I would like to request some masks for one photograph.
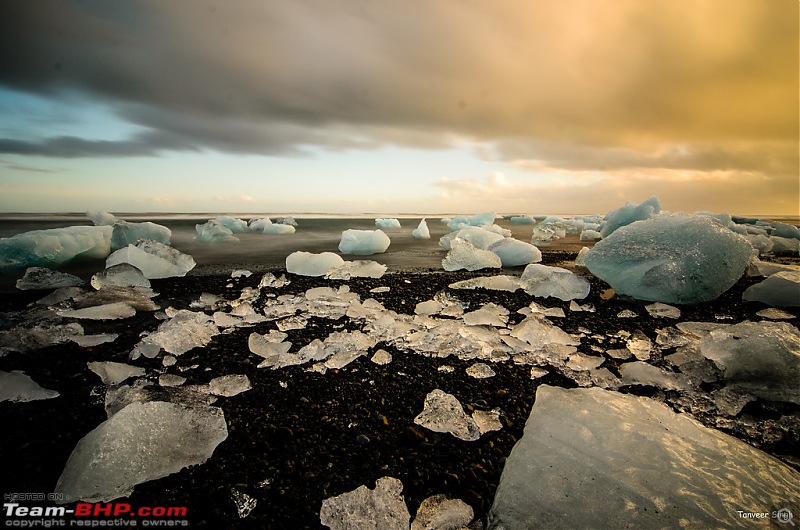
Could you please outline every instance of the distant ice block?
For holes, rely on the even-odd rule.
[[[777,256],[790,257],[797,257],[800,252],[800,240],[792,238],[788,238],[773,236],[769,238],[772,245],[770,252]]]
[[[392,218],[375,218],[375,224],[376,228],[383,229],[390,229],[401,228],[401,225],[398,219]]]
[[[743,273],[751,257],[752,248],[746,240],[708,217],[678,213],[664,214],[620,228],[599,242],[584,257],[585,263],[591,272],[611,285],[617,293],[644,300],[683,304],[690,304],[713,300],[736,283]]]
[[[111,245],[111,237],[113,230],[111,226],[72,226],[70,227],[30,231],[7,238],[0,238],[0,268],[17,268],[37,266],[44,267],[55,267],[77,258],[82,259],[101,259],[109,256]]]
[[[772,306],[783,307],[796,307],[800,306],[800,271],[783,271],[771,275],[761,282],[747,288],[742,295],[743,300],[761,302]]]
[[[141,287],[149,289],[151,285],[150,281],[146,278],[138,268],[128,263],[121,263],[103,270],[93,275],[90,281],[92,287],[98,290],[108,286],[125,287]]]
[[[593,230],[583,230],[580,235],[580,241],[593,241],[603,238],[599,231]]]
[[[230,229],[234,233],[243,233],[248,231],[248,223],[241,219],[235,218],[228,216],[218,216],[216,219],[220,224]]]
[[[57,271],[42,267],[30,267],[26,271],[23,277],[16,282],[16,287],[21,290],[40,290],[55,289],[65,287],[74,287],[83,285],[84,281],[80,278],[74,275]]]
[[[538,262],[542,259],[541,251],[534,245],[509,237],[497,241],[489,245],[488,250],[498,255],[501,259],[502,267],[513,267],[525,265]]]
[[[588,281],[566,269],[538,264],[530,264],[525,269],[520,278],[527,293],[534,296],[545,297],[554,297],[564,301],[586,298],[590,291],[590,285]]]
[[[384,477],[378,479],[373,490],[363,485],[352,491],[323,500],[320,512],[320,520],[321,524],[335,530],[408,530],[411,517],[402,495],[403,485],[398,479],[390,477]]]
[[[212,219],[203,224],[196,224],[195,226],[197,235],[195,236],[195,240],[206,243],[227,242],[236,242],[240,239],[233,235],[232,230],[215,219]]]
[[[131,244],[135,245],[139,240],[152,240],[167,245],[171,245],[171,230],[165,226],[150,222],[133,223],[121,220],[114,222],[111,240],[111,251],[117,250]]]
[[[448,433],[464,441],[474,441],[479,439],[480,431],[474,420],[465,413],[461,404],[456,397],[439,389],[434,389],[425,397],[423,411],[414,419],[414,423],[435,432]]]
[[[173,403],[154,401],[145,403],[132,403],[105,421],[79,441],[69,458],[55,488],[55,493],[64,494],[57,503],[66,503],[78,501],[105,502],[132,494],[135,485],[167,476],[189,466],[205,463],[219,444],[227,438],[228,433],[223,411],[216,407],[190,407]]]
[[[100,361],[96,362],[91,362],[87,363],[87,367],[101,378],[104,385],[117,385],[129,378],[134,377],[140,377],[146,374],[143,368],[130,365],[123,363],[108,361],[103,362]]]
[[[789,238],[800,240],[800,227],[784,223],[777,221],[770,223],[773,230],[771,235],[776,237]]]
[[[661,209],[660,203],[658,198],[654,196],[637,205],[629,201],[622,207],[607,213],[600,227],[599,231],[602,237],[606,238],[619,228],[630,224],[636,221],[648,219],[659,213]]]
[[[296,227],[298,226],[298,224],[294,217],[290,216],[283,216],[275,218],[274,224],[279,224],[290,225]]]
[[[456,231],[466,226],[473,226],[492,225],[496,217],[495,212],[486,212],[470,216],[457,216],[446,220],[450,231]],[[444,223],[445,219],[442,220]]]
[[[261,233],[267,234],[284,235],[293,234],[297,231],[294,226],[289,224],[281,224],[276,223],[265,226]]]
[[[130,245],[116,251],[106,259],[106,268],[122,263],[128,263],[141,270],[146,279],[154,279],[172,277],[182,277],[196,265],[192,257],[164,244],[153,241],[145,240],[139,242],[136,246]]]
[[[110,213],[102,211],[87,211],[86,214],[87,218],[89,218],[95,226],[113,226],[114,223],[117,222],[117,218]]]
[[[344,264],[344,260],[339,255],[329,252],[325,252],[317,254],[301,251],[296,251],[286,257],[286,268],[287,272],[303,276],[313,276],[311,277],[323,276],[332,269],[340,267]]]
[[[430,239],[430,233],[425,219],[423,218],[420,222],[417,228],[412,231],[412,236],[416,239]]]
[[[764,321],[756,323],[746,321],[739,324],[713,330],[700,342],[700,350],[703,356],[711,360],[722,369],[725,381],[761,398],[776,401],[786,401],[800,404],[800,332],[797,328],[785,322],[772,322]]]
[[[0,371],[0,401],[23,402],[54,398],[59,396],[58,392],[43,388],[22,371],[16,371],[8,372]]]
[[[510,217],[509,221],[511,224],[526,225],[533,225],[537,223],[535,217],[526,215],[521,215],[515,216]]]
[[[535,403],[522,437],[514,447],[504,467],[488,519],[488,529],[537,528],[657,528],[681,526],[689,528],[752,527],[754,521],[741,518],[738,511],[757,506],[764,511],[782,506],[800,492],[800,474],[776,459],[739,440],[715,430],[650,399],[594,388],[570,390],[543,385],[537,390]]]
[[[349,229],[342,232],[340,243],[338,248],[340,252],[344,254],[365,255],[370,255],[385,252],[390,244],[390,239],[382,230],[361,230]]]
[[[443,260],[442,265],[445,271],[454,271],[463,269],[469,271],[473,271],[488,268],[502,268],[502,262],[499,256],[487,250],[477,249],[469,242],[456,237],[451,243],[451,249]]]

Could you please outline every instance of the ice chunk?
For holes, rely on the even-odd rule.
[[[638,361],[623,364],[620,370],[623,385],[644,385],[651,386],[667,390],[685,390],[689,388],[689,384],[684,375],[666,371],[646,363]]]
[[[112,333],[110,334],[81,335],[70,337],[70,340],[82,347],[93,347],[102,344],[115,341],[119,336],[119,334]]]
[[[401,225],[398,219],[392,218],[375,218],[375,224],[376,228],[382,229],[386,229],[401,228]]]
[[[443,268],[447,271],[454,271],[464,269],[468,271],[473,271],[485,268],[501,268],[502,264],[500,257],[492,252],[475,248],[472,244],[459,238],[454,238],[451,243],[451,249],[442,261]]]
[[[579,371],[588,371],[599,367],[604,361],[604,357],[599,357],[587,355],[580,353],[574,353],[570,355],[566,365],[570,370]]]
[[[617,314],[617,318],[636,318],[639,316],[634,312],[630,310],[626,309],[621,311]]]
[[[483,363],[476,363],[466,368],[466,374],[474,378],[479,379],[483,379],[493,377],[497,374],[487,364]]]
[[[526,342],[535,348],[542,348],[548,345],[553,344],[569,346],[574,346],[580,344],[575,339],[558,327],[553,325],[545,319],[534,316],[529,316],[513,328],[510,335]]]
[[[363,485],[350,492],[323,500],[320,512],[320,523],[334,530],[409,530],[410,515],[402,495],[403,485],[398,479],[391,477],[378,478],[373,491]]]
[[[525,287],[519,277],[506,275],[496,275],[494,276],[487,276],[467,279],[455,282],[448,286],[452,289],[475,289],[480,288],[490,290],[495,290],[508,291],[512,292]]]
[[[762,321],[757,323],[745,322],[711,331],[700,343],[701,354],[711,360],[723,371],[723,376],[726,381],[762,398],[777,401],[786,401],[800,404],[800,333],[796,327],[784,322],[776,322]]]
[[[599,231],[602,237],[606,238],[619,228],[630,224],[636,221],[648,219],[659,213],[661,209],[659,199],[655,196],[650,198],[638,205],[629,201],[622,207],[607,213],[602,223]]]
[[[516,444],[506,462],[489,516],[489,529],[516,528],[651,528],[673,527],[704,528],[751,526],[753,521],[741,519],[738,512],[746,506],[781,506],[779,499],[794,499],[800,489],[800,474],[774,458],[734,438],[704,426],[687,416],[675,413],[666,406],[650,399],[593,388],[570,390],[543,385],[538,388],[533,409],[525,427],[524,435]]]
[[[417,228],[412,231],[412,236],[416,239],[430,239],[430,233],[425,219],[423,218],[420,222]]]
[[[537,223],[536,218],[532,216],[520,215],[510,216],[509,221],[511,224],[528,225],[533,225]]]
[[[294,226],[286,224],[279,224],[275,223],[264,227],[262,233],[267,234],[286,235],[291,234],[295,234],[296,230]]]
[[[669,318],[678,319],[682,315],[679,308],[658,302],[656,303],[647,305],[645,308],[650,316],[656,318]]]
[[[15,351],[25,352],[46,347],[55,344],[63,343],[71,340],[73,336],[83,335],[84,331],[81,325],[77,323],[71,323],[65,325],[44,322],[29,329],[18,327],[12,329],[4,332],[0,332],[0,345]]]
[[[175,277],[182,277],[196,265],[192,257],[164,244],[154,241],[145,240],[139,242],[136,246],[130,245],[116,251],[106,259],[106,268],[122,263],[128,263],[141,270],[145,278],[152,279]]]
[[[39,267],[30,267],[26,271],[23,277],[16,282],[16,287],[21,290],[41,290],[80,286],[85,282],[80,278],[71,274],[51,270],[47,268]]]
[[[502,429],[502,424],[500,420],[501,411],[498,407],[489,411],[475,410],[472,415],[472,418],[478,426],[480,434],[482,435],[488,432],[500,430]]]
[[[169,320],[162,323],[157,331],[146,336],[132,352],[132,359],[136,358],[138,352],[148,357],[153,357],[158,354],[159,348],[174,355],[180,355],[196,347],[206,346],[219,331],[217,327],[212,321],[211,317],[203,313],[197,313],[190,311],[180,310]]]
[[[237,509],[237,513],[240,518],[246,518],[257,505],[257,499],[252,497],[245,493],[239,491],[234,488],[231,488],[231,496]]]
[[[112,416],[79,441],[69,458],[54,491],[64,496],[55,502],[66,503],[81,500],[91,502],[105,502],[131,494],[135,485],[169,475],[191,465],[201,464],[210,458],[218,444],[227,438],[228,434],[223,411],[215,407],[188,407],[178,404],[154,401],[146,403],[133,403]]]
[[[251,389],[252,385],[248,377],[242,374],[237,374],[233,375],[227,375],[214,378],[209,383],[209,389],[211,394],[224,397],[231,397]]]
[[[344,261],[342,265],[329,270],[324,276],[329,279],[336,279],[347,280],[354,277],[358,277],[381,278],[386,271],[387,266],[371,260],[357,260],[353,261]]]
[[[112,226],[116,221],[117,223],[117,218],[113,215],[111,213],[99,211],[87,211],[86,215],[92,222],[96,226]]]
[[[94,259],[102,259],[109,255],[113,229],[109,226],[72,226],[60,228],[30,231],[7,238],[0,238],[0,268],[17,268],[37,266],[46,267],[55,267],[77,258]]]
[[[0,401],[25,402],[54,398],[59,396],[58,392],[43,388],[22,371],[16,371],[8,372],[0,371]]]
[[[448,433],[464,441],[476,441],[480,436],[480,431],[476,423],[471,417],[466,415],[461,404],[456,397],[439,389],[435,389],[426,396],[422,412],[414,419],[414,423],[435,432]]]
[[[384,365],[388,364],[392,361],[392,357],[389,353],[382,349],[377,350],[371,358],[372,362],[379,365]]]
[[[758,316],[772,320],[790,320],[796,318],[793,314],[788,312],[773,308],[769,308],[756,312]]]
[[[105,410],[109,418],[119,412],[132,403],[161,402],[175,403],[191,407],[202,407],[213,404],[218,398],[210,394],[208,385],[160,386],[156,386],[143,379],[138,379],[131,385],[109,386],[106,392],[105,401]]]
[[[464,323],[470,326],[486,326],[505,327],[508,321],[509,312],[505,307],[497,305],[493,303],[487,303],[479,309],[465,314],[463,316]]]
[[[163,387],[174,387],[183,385],[186,381],[186,377],[184,377],[174,374],[170,374],[167,373],[159,375],[158,384]]]
[[[149,240],[156,241],[165,245],[171,245],[171,230],[165,226],[150,222],[133,223],[121,220],[114,222],[111,240],[111,250],[114,251],[129,245],[135,245],[141,240]]]
[[[236,233],[241,233],[248,232],[248,223],[241,219],[235,218],[228,216],[218,216],[216,219],[217,222],[231,230],[231,232]]]
[[[456,231],[465,226],[474,226],[493,225],[496,216],[495,212],[485,212],[470,216],[458,216],[448,219],[446,223],[451,231]],[[446,219],[442,219],[443,223]]]
[[[289,216],[281,216],[275,218],[274,224],[278,224],[289,225],[296,227],[298,226],[298,224],[294,218],[295,217]]]
[[[750,259],[752,248],[746,240],[708,217],[678,213],[661,215],[625,226],[599,242],[585,255],[585,262],[592,273],[610,284],[617,293],[640,299],[670,303],[689,304],[713,300],[732,286],[742,275]]]
[[[773,230],[771,235],[784,238],[791,238],[800,240],[800,227],[784,223],[777,221],[773,221],[771,224]]]
[[[640,330],[636,330],[631,337],[627,340],[626,347],[637,359],[641,361],[650,359],[652,347],[651,340]]]
[[[427,301],[418,303],[415,307],[415,314],[422,315],[433,315],[439,313],[443,308],[442,304],[437,301],[433,300],[429,300]]]
[[[301,251],[296,251],[286,257],[286,268],[287,272],[303,276],[313,276],[311,277],[323,276],[332,269],[340,267],[344,264],[344,260],[339,255],[329,252],[325,252],[317,254]]]
[[[206,243],[227,242],[236,242],[240,240],[234,235],[232,230],[215,219],[212,219],[203,224],[196,224],[195,226],[197,235],[195,236],[195,240]]]
[[[338,248],[342,254],[365,255],[370,255],[385,252],[390,244],[390,239],[382,230],[359,230],[349,229],[342,232],[340,243]]]
[[[99,290],[107,286],[132,287],[141,287],[149,289],[151,285],[148,279],[144,277],[141,270],[134,266],[128,263],[119,263],[93,275],[90,282],[95,289]]]
[[[150,298],[157,295],[148,288],[138,287],[129,287],[105,286],[99,290],[86,293],[79,294],[73,297],[75,307],[78,308],[105,305],[117,303],[124,303],[136,310],[145,311],[153,311],[159,308]]]
[[[748,266],[747,273],[748,276],[769,276],[778,272],[789,271],[800,271],[800,265],[794,265],[762,261],[757,258],[753,258]]]
[[[585,257],[587,253],[591,250],[589,247],[582,247],[577,256],[576,257],[574,264],[576,268],[580,268],[584,269],[586,268]]]
[[[281,275],[278,279],[272,272],[266,272],[260,281],[258,287],[260,289],[269,287],[270,288],[280,288],[290,284],[291,282],[286,279],[285,275]]]
[[[36,301],[36,304],[48,306],[55,305],[73,298],[85,292],[81,287],[66,287],[64,288],[59,288],[48,295]]]
[[[554,297],[564,301],[586,298],[590,291],[590,285],[588,281],[566,269],[538,264],[530,264],[524,270],[520,279],[525,286],[525,291],[530,295],[542,297]]]
[[[143,368],[121,363],[108,361],[106,362],[91,362],[87,363],[87,367],[101,378],[104,385],[116,385],[121,383],[127,379],[133,377],[141,377],[146,373]]]
[[[770,240],[772,244],[771,252],[777,256],[783,256],[796,257],[800,252],[800,240],[789,238],[771,236]]]
[[[771,275],[761,282],[747,288],[742,295],[743,300],[761,302],[772,306],[785,307],[800,307],[800,271],[783,271]]]
[[[106,304],[79,309],[75,309],[59,311],[58,315],[65,318],[70,318],[94,320],[113,320],[129,318],[136,314],[136,310],[125,302],[115,302],[114,303]]]
[[[471,507],[460,499],[451,499],[441,494],[429,497],[422,501],[410,528],[414,530],[459,530],[467,527],[474,517],[474,513]]]
[[[580,241],[594,241],[602,238],[601,233],[595,230],[583,230],[580,235]]]
[[[535,246],[525,242],[512,238],[503,238],[490,245],[487,249],[501,257],[502,267],[512,267],[524,265],[541,261],[542,256],[540,250]]]
[[[488,250],[492,244],[502,241],[505,237],[495,232],[482,227],[466,227],[454,233],[449,234],[440,239],[440,245],[449,250],[452,248],[452,240],[456,238],[470,242],[476,249]]]

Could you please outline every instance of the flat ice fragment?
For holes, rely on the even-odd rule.
[[[263,335],[256,333],[251,333],[248,340],[248,345],[251,352],[267,359],[285,354],[293,345],[289,342],[284,342],[288,335],[282,332],[277,332],[273,330],[270,333]]]
[[[216,219],[217,222],[231,230],[234,233],[243,233],[249,231],[248,223],[241,219],[228,216],[218,216]]]
[[[91,285],[97,290],[110,286],[121,287],[142,287],[148,289],[151,287],[151,283],[138,268],[128,263],[121,263],[103,270],[93,275],[90,281]]]
[[[524,287],[523,283],[519,277],[506,275],[496,275],[492,276],[486,276],[468,279],[455,282],[448,286],[452,289],[468,289],[472,290],[480,288],[490,290],[496,290],[513,292]]]
[[[231,278],[235,279],[236,278],[242,278],[242,277],[246,278],[251,276],[252,272],[248,270],[244,269],[234,269],[231,274]]]
[[[132,494],[135,485],[167,476],[191,465],[201,464],[210,458],[218,444],[227,438],[228,434],[223,411],[215,407],[188,407],[178,404],[154,401],[145,403],[132,403],[109,418],[79,441],[69,458],[54,490],[64,496],[55,502],[63,504],[80,500],[91,502],[105,502]]]
[[[541,251],[534,245],[510,237],[504,238],[489,245],[487,249],[501,257],[502,267],[514,267],[539,262],[542,258]]]
[[[388,229],[401,228],[401,225],[398,219],[392,218],[375,218],[375,224],[376,228],[383,229]]]
[[[41,387],[22,371],[14,371],[10,372],[0,371],[0,401],[23,402],[54,398],[59,396],[58,392]]]
[[[652,318],[671,318],[676,319],[680,318],[681,312],[679,308],[658,302],[645,306],[645,308]]]
[[[325,278],[332,279],[348,280],[354,277],[358,277],[381,278],[386,271],[387,266],[371,260],[357,260],[353,261],[344,261],[342,265],[331,269],[325,274]]]
[[[323,364],[329,369],[339,369],[343,368],[361,356],[365,355],[365,351],[340,351],[330,356]]]
[[[614,349],[606,350],[606,353],[611,357],[617,359],[624,360],[629,359],[632,355],[631,351],[626,348],[621,349]]]
[[[736,387],[725,387],[721,389],[713,391],[711,395],[720,413],[729,416],[737,416],[748,402],[754,401],[756,397],[741,390]]]
[[[135,245],[141,240],[149,240],[156,241],[165,245],[170,245],[171,241],[171,230],[165,226],[150,222],[133,223],[121,220],[117,220],[113,225],[113,229],[111,239],[111,252],[131,244]]]
[[[533,379],[538,379],[545,376],[549,374],[549,371],[539,368],[535,367],[531,367],[530,374],[530,378]]]
[[[412,236],[416,239],[430,239],[430,233],[425,219],[423,218],[420,222],[417,228],[412,231]]]
[[[652,341],[640,330],[636,330],[631,337],[627,340],[626,345],[627,349],[639,360],[641,361],[650,359],[652,348]]]
[[[553,325],[546,319],[532,316],[526,318],[512,329],[510,335],[526,342],[535,348],[542,348],[551,344],[571,346],[575,346],[580,343],[561,329]]]
[[[751,257],[752,248],[748,241],[708,216],[674,213],[661,215],[622,227],[596,244],[585,256],[586,265],[594,275],[609,283],[616,292],[639,299],[669,303],[690,304],[713,300],[734,285],[742,275]]]
[[[55,305],[68,300],[85,292],[83,288],[77,287],[62,287],[45,296],[35,302],[40,305],[50,306]]]
[[[793,314],[785,311],[774,308],[769,308],[756,312],[758,316],[772,320],[790,320],[796,318]]]
[[[638,317],[637,313],[627,309],[621,311],[617,314],[617,318],[636,318]]]
[[[505,327],[508,321],[509,310],[504,307],[493,303],[487,303],[478,310],[466,313],[462,317],[465,324],[469,326],[484,326]]]
[[[276,223],[274,224],[270,224],[263,227],[262,233],[267,234],[281,235],[285,235],[294,234],[296,230],[295,226],[287,224]]]
[[[169,374],[167,373],[159,375],[158,384],[163,387],[170,387],[181,386],[186,382],[187,378],[174,374]]]
[[[115,341],[119,336],[119,334],[113,333],[107,334],[83,335],[70,336],[70,340],[82,347],[93,347],[102,344]]]
[[[529,264],[524,270],[520,279],[523,283],[527,294],[542,297],[554,297],[564,301],[586,298],[590,291],[590,285],[588,281],[566,269],[538,264]]]
[[[129,318],[136,314],[136,310],[125,302],[116,302],[114,303],[106,304],[78,309],[74,309],[59,311],[58,315],[65,318],[70,318],[94,320],[113,320]]]
[[[7,238],[0,238],[0,268],[45,267],[55,267],[79,257],[90,259],[102,259],[109,255],[111,242],[112,226],[71,226],[69,227],[30,231]]]
[[[734,527],[752,528],[753,521],[740,518],[738,511],[747,506],[781,506],[781,499],[795,498],[800,488],[800,474],[774,458],[732,437],[712,429],[651,399],[594,388],[564,389],[543,385],[538,388],[535,403],[522,438],[517,442],[506,462],[488,519],[488,529],[519,528],[655,528],[681,526],[691,528]]]
[[[584,269],[588,267],[586,267],[585,258],[586,254],[590,251],[590,247],[583,247],[579,252],[575,260],[574,264],[576,268],[580,268]]]
[[[194,348],[206,346],[219,331],[208,315],[185,310],[180,310],[169,320],[162,323],[157,330],[144,338],[141,342],[163,350],[174,355],[180,355]]]
[[[440,494],[429,497],[422,501],[410,528],[412,530],[460,530],[466,528],[474,517],[473,509],[461,499],[450,499],[446,495]]]
[[[101,378],[104,385],[117,385],[129,378],[134,377],[140,377],[145,375],[145,370],[141,367],[132,366],[127,364],[109,361],[103,362],[91,362],[87,363],[87,367]]]
[[[392,361],[392,357],[389,353],[382,349],[380,349],[375,352],[371,358],[372,362],[379,365],[386,365]]]
[[[291,282],[286,279],[285,275],[281,275],[278,279],[272,272],[266,272],[260,281],[257,289],[269,288],[273,288],[277,289],[285,286],[290,284]]]
[[[683,374],[677,374],[663,370],[659,368],[640,361],[624,363],[620,369],[622,385],[642,385],[651,386],[667,390],[686,390],[690,387]]]
[[[447,271],[454,271],[463,269],[469,271],[473,271],[488,268],[502,268],[501,258],[492,252],[476,248],[469,242],[456,237],[451,243],[451,248],[447,255],[442,261],[443,268]]]
[[[392,289],[391,288],[387,286],[380,286],[375,288],[374,288],[369,291],[371,293],[376,294],[388,292]]]
[[[743,300],[761,302],[771,306],[786,307],[800,307],[800,271],[782,271],[771,275],[761,282],[747,288],[742,295]]]
[[[257,499],[252,497],[245,493],[239,491],[234,488],[231,488],[231,493],[232,499],[236,507],[239,518],[246,518],[257,505]]]
[[[144,379],[139,379],[134,381],[132,385],[122,385],[108,387],[105,398],[105,410],[109,418],[133,403],[164,402],[179,404],[190,407],[203,407],[213,404],[218,398],[210,394],[208,385],[156,386]]]
[[[248,377],[242,374],[236,374],[232,375],[226,375],[214,378],[209,383],[209,389],[211,394],[224,397],[231,397],[251,389],[252,385]]]
[[[82,279],[74,275],[57,271],[42,267],[30,267],[26,271],[23,277],[16,282],[16,287],[21,290],[41,290],[81,286],[85,283]]]
[[[478,362],[470,366],[466,369],[466,373],[471,377],[478,379],[483,379],[493,377],[497,374],[492,369],[488,364]]]
[[[566,365],[570,370],[579,371],[588,371],[599,367],[603,363],[605,359],[601,357],[587,355],[580,353],[574,353],[570,355]]]
[[[435,432],[448,433],[464,441],[476,441],[480,436],[480,431],[476,423],[471,417],[466,415],[461,404],[456,397],[439,389],[435,389],[426,396],[423,411],[414,419],[414,423]]]
[[[800,404],[800,333],[797,328],[785,322],[762,321],[757,323],[746,322],[711,331],[700,343],[700,350],[703,356],[713,361],[722,370],[725,381],[761,398],[776,401],[786,401]]]
[[[442,304],[437,301],[433,300],[429,300],[422,302],[418,303],[415,307],[415,314],[420,315],[433,315],[439,313],[443,308]]]
[[[599,231],[595,230],[588,229],[582,231],[580,235],[580,241],[593,241],[601,239],[603,235]]]
[[[286,268],[287,272],[303,276],[313,276],[311,277],[323,276],[330,270],[342,266],[345,262],[339,255],[329,252],[314,254],[302,251],[296,251],[286,257]]]
[[[19,327],[6,331],[0,333],[0,345],[15,351],[25,352],[42,348],[55,344],[59,344],[64,343],[70,340],[75,336],[83,335],[84,331],[82,326],[78,323],[62,324],[51,324],[45,322],[28,329]]]
[[[320,512],[320,523],[334,530],[408,530],[411,517],[402,495],[403,485],[398,479],[391,477],[378,478],[373,491],[363,485],[352,491],[323,500]]]
[[[606,238],[619,228],[630,224],[636,221],[648,219],[659,213],[661,209],[659,199],[654,196],[639,204],[636,204],[630,201],[620,208],[607,213],[600,227],[599,231],[602,237]]]
[[[182,277],[196,265],[192,257],[162,243],[148,240],[142,240],[134,246],[129,245],[114,252],[106,259],[106,268],[122,263],[128,263],[140,269],[145,278],[154,279],[172,277]]]
[[[382,230],[359,230],[349,229],[342,232],[340,243],[338,248],[342,254],[365,255],[370,255],[385,252],[390,244],[390,239]]]

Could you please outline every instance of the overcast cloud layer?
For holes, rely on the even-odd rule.
[[[297,1],[278,2],[173,0],[124,2],[51,0],[3,1],[0,22],[0,86],[55,98],[86,97],[109,104],[120,118],[139,127],[129,139],[101,140],[67,136],[40,138],[0,137],[0,154],[68,158],[154,156],[170,151],[305,156],[310,146],[328,149],[371,149],[388,144],[436,150],[457,142],[475,142],[477,155],[524,170],[581,173],[599,171],[613,178],[707,179],[722,173],[732,186],[744,179],[765,179],[765,191],[798,200],[798,4],[797,0],[597,0],[444,2]]]

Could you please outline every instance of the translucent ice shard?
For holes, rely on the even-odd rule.
[[[70,227],[30,231],[7,238],[0,238],[0,268],[17,268],[37,266],[42,267],[54,267],[67,262],[77,257],[91,259],[102,259],[109,255],[111,242],[112,226],[72,226]]]
[[[580,343],[568,334],[545,319],[533,316],[527,318],[513,328],[510,335],[526,342],[535,348],[544,348],[546,345],[553,344],[574,346]]]
[[[742,296],[743,300],[748,301],[755,301],[764,303],[768,305],[782,307],[800,307],[800,271],[783,271],[771,275],[761,282],[751,286],[746,289]]]
[[[136,314],[136,310],[129,305],[123,302],[117,302],[113,303],[79,309],[65,310],[58,312],[59,316],[70,318],[94,320],[112,320],[130,318]]]
[[[153,279],[185,276],[187,272],[194,268],[195,263],[192,257],[162,243],[148,240],[143,240],[135,245],[129,245],[118,250],[111,254],[106,261],[106,268],[122,263],[128,263],[141,270],[145,278]]]
[[[290,281],[286,279],[285,275],[281,275],[280,279],[273,274],[272,272],[266,272],[260,281],[258,287],[259,289],[266,288],[273,288],[277,289],[285,286],[291,283]]]
[[[113,230],[111,240],[111,250],[114,251],[130,244],[136,245],[140,240],[149,240],[156,241],[165,245],[170,245],[171,241],[171,230],[165,226],[150,222],[133,223],[122,220],[116,220],[113,225]]]
[[[142,273],[138,268],[128,263],[120,263],[95,274],[91,277],[91,286],[98,290],[104,287],[110,286],[125,287],[143,287],[149,289],[151,286],[150,282]]]
[[[594,388],[569,390],[543,385],[537,391],[535,403],[523,435],[507,459],[489,516],[489,529],[524,528],[656,528],[682,526],[692,528],[730,527],[752,527],[753,521],[740,518],[738,511],[744,506],[780,506],[779,500],[794,498],[800,489],[800,474],[774,458],[734,438],[709,428],[650,399]]]
[[[586,298],[590,291],[590,285],[588,281],[566,269],[538,264],[529,264],[525,269],[520,278],[527,293],[534,296],[545,297],[554,297],[564,301]]]
[[[252,497],[245,493],[239,491],[232,487],[231,492],[232,499],[237,509],[238,516],[241,518],[247,517],[257,505],[257,499]]]
[[[439,389],[435,389],[426,396],[423,411],[414,419],[414,423],[435,432],[448,433],[464,441],[474,441],[480,438],[480,431],[474,420],[465,413],[461,404],[456,397]]]
[[[70,340],[82,347],[93,347],[102,344],[115,341],[119,336],[119,334],[112,333],[110,334],[80,335],[70,337]]]
[[[500,257],[489,251],[477,248],[467,241],[458,238],[454,238],[451,243],[451,248],[447,255],[442,262],[444,270],[449,271],[463,270],[472,271],[488,268],[501,268],[502,264]]]
[[[493,377],[497,375],[491,367],[484,363],[475,363],[467,368],[466,371],[467,375],[477,379],[481,379]]]
[[[500,256],[503,267],[513,267],[525,265],[538,262],[542,259],[541,251],[534,245],[512,238],[504,238],[489,245],[486,249]]]
[[[640,330],[636,330],[631,337],[627,340],[626,347],[639,361],[650,359],[652,348],[652,344],[649,338]]]
[[[410,516],[402,494],[403,486],[399,480],[391,477],[384,477],[377,480],[373,491],[363,485],[352,491],[323,500],[320,512],[320,523],[334,530],[409,530]]]
[[[487,276],[467,279],[452,283],[448,286],[453,289],[476,289],[481,288],[489,290],[497,290],[513,292],[519,289],[524,288],[524,284],[519,277],[506,275],[497,275],[493,276]]]
[[[394,218],[375,218],[375,224],[376,228],[384,229],[383,228],[389,229],[400,228],[402,227],[398,219]]]
[[[235,374],[216,377],[209,382],[209,392],[215,395],[225,397],[231,397],[251,389],[252,386],[248,377],[242,374]]]
[[[664,214],[625,226],[599,242],[585,256],[586,265],[593,274],[609,283],[616,292],[639,299],[669,303],[692,304],[715,299],[733,285],[742,275],[751,257],[752,247],[742,236],[736,234],[710,217],[675,213]]]
[[[25,402],[54,398],[59,396],[58,392],[43,388],[22,371],[4,372],[0,371],[0,401]]]
[[[671,318],[676,319],[680,318],[681,313],[680,309],[670,305],[658,302],[644,306],[649,315],[655,318]]]
[[[475,326],[482,325],[486,326],[505,327],[508,321],[509,312],[505,307],[497,305],[493,303],[487,303],[478,310],[466,313],[462,316],[464,323],[470,326]]]
[[[30,267],[26,271],[23,277],[16,282],[16,287],[21,290],[36,290],[55,289],[65,287],[72,287],[84,285],[84,281],[80,278],[71,274],[61,272],[41,267]]]
[[[135,485],[169,475],[191,465],[201,464],[210,458],[218,444],[228,437],[227,427],[222,410],[215,407],[188,407],[178,404],[154,401],[146,403],[133,403],[112,416],[79,441],[69,458],[54,491],[64,496],[56,502],[65,503],[81,500],[91,502],[106,502],[132,493]]]
[[[690,385],[683,374],[677,374],[663,370],[659,368],[640,361],[623,364],[620,370],[623,385],[644,385],[651,386],[667,390],[688,390]]]
[[[158,352],[159,348],[174,355],[180,355],[194,348],[207,345],[215,335],[219,333],[217,326],[212,322],[212,318],[203,313],[197,313],[190,311],[180,310],[169,320],[162,323],[157,331],[146,336],[140,343],[143,349],[141,353],[148,357],[154,357]],[[154,346],[155,352],[151,356],[143,351],[151,352]],[[132,358],[137,357],[132,354]]]
[[[417,228],[412,231],[412,236],[416,239],[430,239],[430,233],[425,219],[423,218],[420,222]]]
[[[357,260],[353,261],[344,261],[342,265],[330,269],[325,275],[326,278],[333,279],[347,280],[351,278],[358,277],[381,278],[386,271],[387,266],[370,260]]]
[[[392,358],[391,354],[382,349],[380,349],[375,352],[371,358],[372,362],[379,365],[385,365],[391,362]]]
[[[423,500],[411,525],[411,530],[458,530],[467,527],[474,517],[474,513],[471,507],[460,499],[451,499],[442,494],[429,497]]]
[[[502,429],[502,424],[500,420],[501,411],[498,407],[489,411],[475,410],[472,414],[472,418],[478,427],[481,435],[485,434],[486,432],[495,431]]]
[[[104,385],[117,385],[129,378],[142,376],[146,373],[143,368],[116,362],[108,361],[106,362],[91,362],[87,363],[87,367],[101,378]]]

